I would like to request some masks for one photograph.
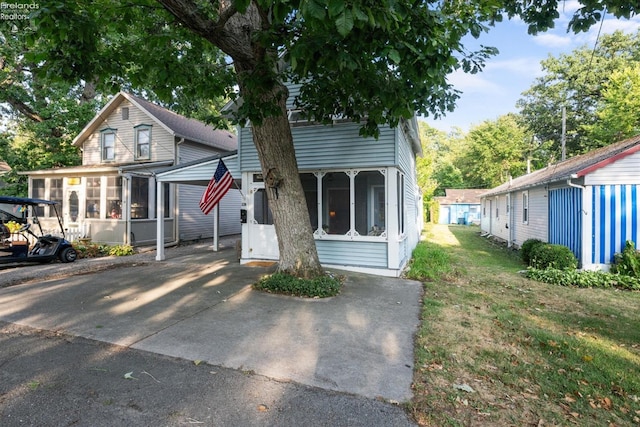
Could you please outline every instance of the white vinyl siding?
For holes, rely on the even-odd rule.
[[[180,240],[195,240],[213,237],[214,217],[214,210],[207,216],[199,209],[199,201],[206,187],[197,185],[186,185],[182,184],[178,186],[178,197],[180,201],[179,224],[179,236]],[[240,214],[241,196],[239,190],[232,188],[223,198],[219,204],[219,235],[222,236],[235,234],[239,234],[241,226],[240,221]]]
[[[153,119],[125,99],[120,106],[112,111],[104,121],[97,125],[97,130],[83,142],[83,165],[101,164],[102,160],[101,130],[110,129],[116,129],[114,153],[116,162],[121,163],[135,162],[135,127],[144,124],[149,124]],[[161,126],[155,126],[151,135],[151,154],[148,160],[153,161],[171,160],[175,159],[174,144],[174,137]],[[129,108],[129,120],[123,120],[122,114],[122,108]]]
[[[528,222],[523,224],[521,215],[523,209],[522,202],[522,191],[512,193],[512,198],[517,201],[514,204],[513,210],[516,216],[513,226],[512,234],[515,244],[519,247],[526,239],[535,238],[548,242],[548,205],[547,192],[544,187],[540,186],[527,190],[528,194]]]
[[[640,174],[637,173],[640,168],[640,152],[637,152],[620,159],[615,162],[594,171],[586,175],[584,181],[584,185],[621,185],[640,184]]]

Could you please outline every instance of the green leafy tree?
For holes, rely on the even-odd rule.
[[[459,67],[468,72],[480,71],[486,58],[497,50],[485,47],[476,52],[467,52],[461,41],[468,33],[477,36],[506,12],[510,16],[522,16],[532,32],[549,28],[557,16],[558,1],[526,1],[504,0],[458,2],[442,1],[413,2],[389,0],[344,2],[333,0],[278,1],[252,0],[160,0],[156,3],[142,0],[132,3],[98,0],[88,4],[75,1],[44,3],[38,11],[33,43],[45,45],[52,43],[58,48],[42,59],[48,72],[67,78],[77,78],[118,83],[118,77],[124,75],[133,83],[145,81],[162,98],[194,90],[212,97],[227,94],[236,83],[243,101],[238,110],[238,120],[251,120],[254,142],[265,174],[269,171],[278,175],[280,185],[277,199],[268,193],[280,249],[280,270],[304,277],[322,274],[300,183],[285,102],[288,95],[284,82],[288,80],[303,84],[296,104],[310,117],[323,123],[338,114],[360,122],[362,135],[377,135],[379,124],[395,125],[416,113],[437,115],[453,109],[458,94],[446,81],[446,75]],[[605,7],[616,16],[629,16],[637,11],[637,3],[617,0],[580,0],[585,7],[577,12],[570,26],[575,31],[583,30],[597,20]],[[199,73],[211,74],[210,80],[196,79],[192,89],[188,78]],[[151,46],[141,48],[141,39],[150,40]],[[226,58],[232,62],[232,67],[222,66]],[[159,2],[168,14],[156,8]],[[235,82],[228,82],[228,75],[233,75]]]
[[[72,139],[95,113],[97,106],[92,84],[75,85],[67,82],[53,82],[37,78],[34,72],[38,65],[27,57],[28,49],[23,37],[16,33],[0,33],[0,110],[5,123],[4,137],[0,142],[0,159],[6,161],[13,170],[2,178],[8,185],[2,188],[2,193],[12,195],[26,195],[27,191],[26,177],[17,174],[21,171],[63,166],[76,165],[80,160],[78,149],[70,144]]]
[[[640,61],[626,68],[612,73],[608,82],[604,86],[601,99],[596,112],[597,120],[591,125],[583,125],[586,137],[600,145],[606,145],[640,134]]]
[[[604,88],[611,76],[629,66],[640,62],[640,31],[633,35],[625,34],[619,31],[612,34],[602,36],[595,50],[592,46],[584,46],[568,54],[548,58],[541,63],[545,74],[535,80],[533,86],[523,93],[524,97],[518,101],[518,106],[527,125],[542,143],[550,142],[550,153],[556,160],[560,159],[562,131],[562,108],[566,110],[566,149],[568,156],[580,154],[603,145],[604,141],[594,141],[586,131],[599,120],[597,113]]]
[[[465,185],[472,188],[491,188],[503,183],[512,176],[521,176],[526,170],[526,157],[529,150],[530,136],[519,122],[518,117],[513,114],[507,114],[494,121],[487,120],[471,129],[468,134],[464,151],[456,162],[459,169],[464,172]]]

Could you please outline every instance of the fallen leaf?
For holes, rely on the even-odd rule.
[[[201,364],[202,362],[202,360],[194,360],[193,363],[197,366]]]
[[[257,408],[259,412],[265,412],[269,409],[267,405],[263,404],[259,404]]]
[[[125,379],[132,379],[137,380],[137,378],[133,377],[133,371],[130,372],[124,374],[124,376]]]
[[[453,386],[455,389],[471,393],[475,392],[475,390],[467,384],[465,383],[463,384],[453,384]]]
[[[572,397],[568,395],[565,395],[564,400],[565,402],[572,403],[576,401],[577,400]]]
[[[586,362],[591,362],[593,360],[593,356],[588,355],[584,355],[582,358],[583,361]]]
[[[570,415],[571,415],[575,418],[579,418],[580,416],[580,414],[576,412],[571,412]]]

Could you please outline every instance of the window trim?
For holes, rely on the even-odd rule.
[[[141,124],[134,127],[134,156],[135,160],[151,160],[151,151],[152,129],[152,125]],[[139,137],[140,131],[144,131],[148,131],[148,139],[147,144],[148,148],[148,152],[147,156],[140,156],[139,143]]]
[[[114,162],[116,159],[116,147],[117,129],[111,128],[107,128],[100,131],[100,154],[102,162]],[[105,152],[106,148],[105,144],[107,135],[113,135],[113,147],[112,145],[113,154],[111,158],[107,157]]]

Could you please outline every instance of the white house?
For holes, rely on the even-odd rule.
[[[213,233],[213,217],[202,214],[198,204],[203,188],[195,185],[176,184],[157,187],[155,175],[158,171],[176,165],[233,152],[237,149],[237,137],[229,131],[216,129],[196,120],[186,118],[136,96],[122,92],[111,99],[72,141],[82,151],[82,166],[25,172],[29,177],[29,197],[53,200],[61,203],[64,225],[68,229],[78,229],[93,241],[102,243],[143,245],[156,243],[156,226],[158,191],[162,193],[164,233],[159,242],[174,242],[212,237]],[[238,234],[240,230],[240,192],[232,189],[221,202],[220,217],[227,218],[220,230],[221,234]],[[52,220],[50,212],[39,212],[45,227]]]

